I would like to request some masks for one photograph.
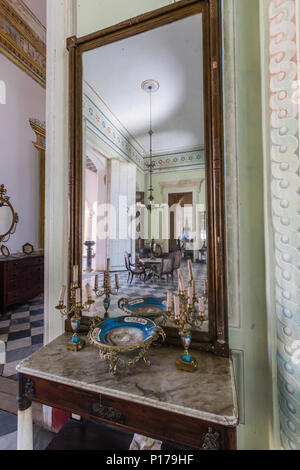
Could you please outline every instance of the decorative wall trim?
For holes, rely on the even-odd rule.
[[[133,135],[130,133],[117,117],[110,109],[103,100],[88,83],[84,80],[83,105],[83,111],[86,124],[88,137],[92,140],[97,139],[102,149],[104,154],[111,158],[121,158],[134,164],[145,174],[149,173],[146,164],[150,156],[142,151],[140,145]],[[154,173],[169,172],[187,170],[195,170],[205,168],[205,153],[204,146],[193,148],[174,150],[153,154],[153,159],[156,165],[154,169]]]
[[[278,383],[281,443],[284,449],[300,450],[300,364],[294,360],[295,344],[300,337],[300,255],[299,251],[300,241],[300,233],[299,194],[300,184],[299,167],[299,83],[297,79],[297,33],[296,0],[269,0],[269,22],[270,26],[269,39],[270,64],[269,69],[270,93],[270,124],[271,150],[270,154],[272,178],[271,192],[272,202],[272,213],[275,247],[276,308],[277,326],[277,349]]]
[[[20,2],[13,0],[9,2],[6,0],[0,0],[0,51],[44,87],[46,86],[46,50],[45,41],[41,40],[42,34],[38,35],[35,31],[41,29],[38,23],[35,24],[32,17],[30,21],[31,26],[27,24],[21,15],[22,11]]]

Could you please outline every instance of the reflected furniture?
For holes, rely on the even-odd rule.
[[[169,276],[173,277],[173,270],[174,260],[173,256],[169,257],[162,258],[160,265],[154,265],[152,268],[152,278],[161,280],[166,276],[167,281],[169,280]]]
[[[24,437],[24,429],[30,429],[32,402],[37,402],[76,414],[84,418],[89,419],[131,432],[195,449],[210,450],[236,450],[236,428],[238,424],[238,415],[231,358],[218,357],[204,352],[194,351],[195,355],[200,368],[191,376],[175,368],[174,363],[178,354],[178,349],[171,346],[151,350],[151,368],[145,368],[141,363],[132,369],[130,374],[120,370],[117,377],[109,377],[105,363],[99,360],[97,350],[90,345],[85,348],[85,353],[76,355],[76,364],[74,368],[74,354],[65,348],[72,335],[64,334],[19,364],[17,368],[19,375],[19,450],[32,448],[32,437],[28,431]]]
[[[5,314],[11,306],[24,304],[30,300],[43,293],[44,287],[44,254],[33,254],[29,255],[24,255],[17,258],[11,256],[7,258],[0,258],[0,314]]]
[[[126,269],[128,272],[128,278],[127,283],[130,279],[130,284],[131,284],[134,277],[134,276],[138,276],[141,279],[145,280],[146,278],[146,270],[143,264],[144,263],[135,264],[131,263],[131,254],[130,254],[126,252],[124,253],[125,265]]]

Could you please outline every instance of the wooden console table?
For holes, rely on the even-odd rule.
[[[175,362],[181,350],[172,346],[165,346],[151,349],[151,365],[150,369],[141,363],[132,368],[120,370],[117,376],[110,378],[106,361],[100,360],[96,349],[89,345],[79,353],[67,351],[65,346],[72,336],[66,333],[16,366],[19,373],[19,390],[18,449],[32,449],[32,402],[37,402],[120,428],[127,431],[144,435],[157,439],[185,445],[193,449],[236,450],[236,428],[238,424],[238,413],[231,359],[217,357],[211,354],[193,351],[198,361],[199,369],[193,374],[176,370]]]
[[[17,258],[11,256],[7,258],[0,258],[0,314],[5,314],[11,306],[25,303],[44,292],[44,255],[39,253],[40,254],[24,255]]]

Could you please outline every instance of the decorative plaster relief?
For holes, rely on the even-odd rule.
[[[41,25],[32,16],[29,20],[28,13],[24,13],[24,8],[19,1],[15,0],[8,1],[4,0],[0,0],[0,51],[42,85],[46,86],[46,60],[45,31],[41,32]]]
[[[270,44],[270,66],[269,70],[270,86],[270,127],[271,139],[272,197],[273,223],[275,242],[276,309],[278,341],[277,345],[279,402],[280,410],[281,440],[283,449],[300,449],[300,364],[294,360],[294,344],[300,337],[300,255],[299,251],[300,243],[300,201],[299,192],[300,188],[299,165],[299,103],[293,100],[297,78],[297,63],[296,4],[295,0],[269,0]]]

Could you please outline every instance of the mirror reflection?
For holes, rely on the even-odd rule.
[[[10,229],[12,225],[13,221],[13,214],[10,207],[6,205],[2,205],[2,207],[0,203],[0,235],[3,235],[7,233]]]
[[[84,186],[83,209],[83,286],[88,284],[92,287],[109,285],[111,292],[110,298],[98,297],[92,314],[115,316],[121,314],[119,299],[148,299],[144,304],[140,303],[135,313],[147,316],[158,313],[160,303],[166,304],[171,292],[177,294],[182,281],[187,291],[189,285],[194,291],[190,293],[205,312],[205,320],[201,329],[208,331],[207,310],[207,248],[206,179],[205,164],[202,15],[198,14],[153,30],[83,53],[83,131],[84,135],[83,164]],[[112,276],[103,276],[106,269]]]

